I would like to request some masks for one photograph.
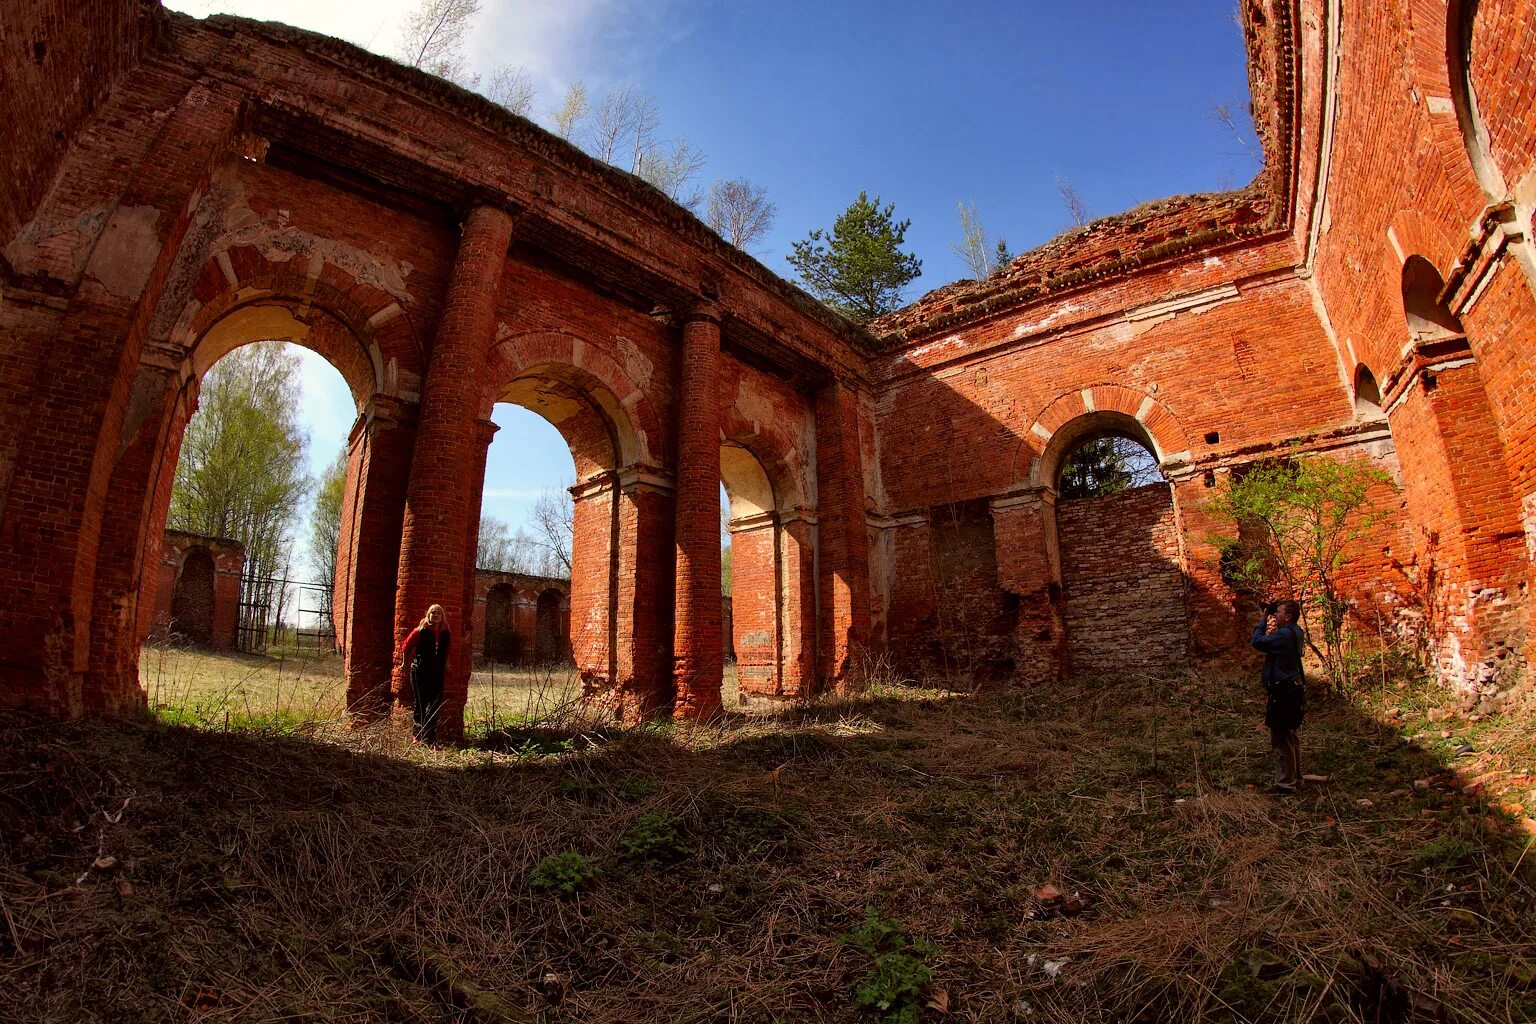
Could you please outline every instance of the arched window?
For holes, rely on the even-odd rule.
[[[1164,477],[1153,454],[1144,442],[1124,434],[1110,433],[1094,433],[1086,436],[1063,462],[1058,483],[1058,494],[1066,499],[1104,496],[1163,481]]]
[[[1383,416],[1382,397],[1378,382],[1369,367],[1362,363],[1356,368],[1354,388],[1354,405],[1356,416],[1361,419],[1379,418]]]
[[[1464,331],[1460,322],[1441,301],[1440,294],[1444,286],[1443,278],[1433,264],[1422,256],[1414,255],[1406,260],[1403,267],[1402,284],[1404,311],[1410,336],[1415,343],[1422,343],[1464,336]]]

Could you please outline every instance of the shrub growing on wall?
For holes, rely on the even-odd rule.
[[[1339,589],[1338,578],[1350,547],[1382,519],[1387,510],[1373,505],[1371,491],[1393,483],[1389,475],[1371,466],[1319,456],[1261,464],[1240,475],[1232,474],[1213,500],[1213,509],[1239,525],[1237,538],[1221,538],[1223,577],[1240,593],[1277,599],[1293,597],[1302,604],[1302,623],[1310,648],[1323,664],[1334,687],[1341,692],[1348,681],[1344,647],[1347,604]]]

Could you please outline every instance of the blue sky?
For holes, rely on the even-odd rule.
[[[1072,225],[1056,185],[1058,176],[1071,182],[1095,217],[1169,195],[1242,186],[1258,165],[1211,115],[1213,105],[1226,102],[1247,126],[1248,92],[1241,35],[1232,20],[1233,0],[1116,0],[976,2],[641,0],[484,0],[468,48],[471,65],[484,75],[500,63],[523,66],[538,89],[537,118],[544,121],[571,81],[584,80],[593,99],[630,81],[660,101],[663,137],[685,136],[709,156],[702,179],[745,177],[764,187],[778,208],[777,224],[755,252],[773,271],[794,279],[784,259],[792,241],[830,223],[863,189],[895,203],[898,218],[911,218],[907,247],[923,259],[923,276],[910,288],[909,300],[967,274],[948,246],[959,238],[957,202],[974,202],[990,235],[1005,237],[1015,253],[1041,244]],[[573,463],[557,433],[534,415],[502,405],[488,467],[484,511],[517,526],[540,491],[570,481]],[[225,12],[301,25],[392,55],[412,0],[172,0],[166,5],[196,15]],[[353,415],[339,374],[312,355],[305,360],[305,420],[312,428],[311,462],[322,466],[343,441]]]

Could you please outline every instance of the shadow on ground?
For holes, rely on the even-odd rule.
[[[1303,733],[1306,771],[1330,778],[1291,799],[1267,796],[1268,752],[1251,683],[1083,682],[972,698],[929,699],[914,691],[733,720],[715,728],[541,731],[532,747],[508,732],[489,750],[416,751],[356,738],[318,740],[204,732],[160,724],[52,726],[14,719],[0,728],[0,971],[9,1015],[39,1021],[853,1021],[1243,1021],[1536,1020],[1531,837],[1454,774],[1451,760],[1339,700],[1313,711]]]

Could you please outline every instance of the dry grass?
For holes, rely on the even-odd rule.
[[[46,1021],[859,1021],[854,990],[916,969],[912,1019],[968,1021],[1529,1021],[1536,1018],[1535,856],[1522,826],[1464,786],[1439,734],[1405,742],[1423,723],[1378,724],[1382,701],[1318,708],[1303,731],[1305,768],[1332,778],[1289,800],[1260,793],[1268,761],[1251,684],[1129,679],[1020,690],[968,699],[903,688],[697,728],[658,726],[620,732],[572,711],[491,734],[489,747],[419,749],[392,726],[302,738],[145,724],[52,726],[12,721],[0,733],[0,1018]],[[846,940],[870,906],[918,943],[881,955]],[[543,859],[578,852],[596,873],[567,896],[535,885]],[[1482,729],[1487,751],[1530,724],[1514,717],[1444,725]],[[1036,899],[1047,881],[1082,904]]]

